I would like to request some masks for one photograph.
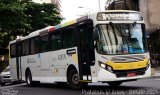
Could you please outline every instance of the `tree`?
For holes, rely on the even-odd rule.
[[[18,2],[16,3],[10,2],[12,3],[8,3],[4,2],[6,3],[0,3],[0,45],[1,47],[5,47],[8,46],[8,42],[11,40],[15,39],[17,35],[22,35],[26,33],[26,30],[30,28],[30,26],[27,22],[27,16],[24,14],[23,9],[24,9]]]
[[[28,21],[28,24],[29,22],[32,28],[31,30],[34,31],[43,27],[45,27],[51,25],[55,25],[59,23],[61,19],[58,15],[59,13],[57,11],[56,5],[50,4],[44,4],[32,3],[32,2],[25,5],[26,10],[24,11],[28,18],[27,17]]]
[[[38,29],[44,28],[44,27],[52,25],[52,26],[58,24],[62,20],[59,16],[59,14],[56,10],[56,5],[52,4],[39,4],[31,2],[29,1],[31,0],[22,0],[21,2],[18,0],[0,0],[0,47],[7,47],[9,42],[10,41],[16,39],[16,36],[25,36],[34,31]]]

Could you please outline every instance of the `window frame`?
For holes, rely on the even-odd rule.
[[[58,30],[55,30],[49,34],[50,46],[50,51],[52,51],[61,50],[62,48],[62,33],[61,29],[56,29]],[[56,49],[53,49],[52,46],[52,38],[51,40],[52,36],[56,33],[59,33],[60,35],[60,42],[61,40],[60,44],[60,48]]]
[[[39,39],[40,43],[38,44],[40,44],[40,48],[39,53],[42,53],[50,51],[50,46],[51,48],[50,43],[50,34],[48,33],[44,34],[43,34],[39,36]],[[45,50],[42,51],[42,44],[41,46],[40,42],[41,44],[42,38],[43,37],[46,36],[47,36],[48,40],[48,48],[49,49]]]
[[[38,48],[38,50],[39,51],[35,52],[35,39],[38,38],[40,40],[39,34],[38,36],[35,36],[31,38],[29,38],[29,55],[32,55],[40,53],[40,48]],[[34,53],[32,53],[31,48],[31,41],[34,40]],[[39,45],[39,42],[38,43]]]
[[[72,24],[72,25],[67,26],[61,29],[62,39],[62,49],[71,48],[78,46],[77,45],[77,39],[78,41],[77,36],[77,32],[78,34],[77,29],[78,28],[76,24]],[[74,27],[74,36],[75,34],[74,41],[75,41],[73,46],[65,47],[64,46],[64,32],[71,32],[66,30],[69,30],[69,27]],[[63,32],[63,30],[64,30],[64,31]]]
[[[16,57],[16,43],[12,43],[11,45],[10,43],[10,56],[11,58],[15,58]],[[13,52],[12,54],[12,48],[13,44],[15,47],[15,54],[13,55],[12,56]]]
[[[22,42],[22,51],[21,56],[26,56],[30,54],[30,43],[29,39],[25,39],[25,40],[22,40],[21,44]],[[27,45],[28,49],[27,54],[23,54],[23,49],[24,51],[23,44],[26,40],[27,41],[28,45],[28,47]],[[26,53],[26,52],[25,51],[25,53]]]

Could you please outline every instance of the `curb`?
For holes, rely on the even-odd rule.
[[[152,76],[149,78],[160,78],[160,76]]]
[[[152,77],[142,78],[142,80],[145,79],[159,79],[160,77],[160,76],[150,76]],[[141,80],[141,79],[140,78],[140,80]]]
[[[151,77],[149,78],[160,78],[160,72],[156,73],[156,69],[155,68],[151,68]],[[159,75],[156,75],[157,74]]]
[[[160,78],[160,72],[157,73],[155,68],[151,68],[151,77],[145,78],[143,79],[155,79]]]

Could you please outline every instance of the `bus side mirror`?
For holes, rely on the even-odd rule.
[[[94,41],[98,39],[98,29],[96,27],[93,31],[93,39]]]

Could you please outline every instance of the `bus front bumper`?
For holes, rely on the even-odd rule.
[[[147,78],[151,76],[151,67],[148,67],[148,69],[144,71],[144,74],[132,76],[126,76],[128,75],[125,76],[121,75],[121,73],[118,74],[112,73],[102,68],[99,70],[98,74],[98,78],[97,78],[99,82],[103,82],[118,81],[126,81],[138,79],[145,78]],[[129,73],[130,73],[130,72],[125,72],[126,74]],[[131,70],[131,72],[131,73],[133,72]]]

